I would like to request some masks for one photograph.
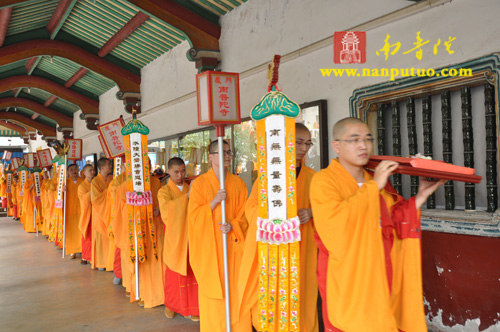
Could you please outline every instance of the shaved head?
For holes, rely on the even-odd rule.
[[[333,127],[333,135],[334,139],[339,139],[345,134],[347,125],[351,125],[362,124],[366,125],[363,121],[358,118],[352,117],[348,117],[338,121]]]
[[[302,131],[306,131],[309,132],[309,129],[302,123],[296,122],[295,124],[295,128],[296,132],[302,130]]]

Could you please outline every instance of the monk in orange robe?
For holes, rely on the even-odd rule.
[[[230,297],[231,319],[232,331],[251,331],[251,323],[238,319],[238,305],[237,284],[246,230],[248,225],[244,215],[245,203],[248,195],[245,183],[238,177],[229,173],[227,169],[231,163],[232,153],[227,142],[223,144],[224,165],[219,165],[218,148],[217,140],[209,145],[209,158],[212,164],[212,169],[194,180],[191,187],[188,208],[188,225],[189,259],[199,286],[199,307],[201,323],[201,332],[217,332],[226,330],[225,313],[225,302],[222,233],[227,233],[229,289],[232,293]],[[220,190],[219,173],[219,167],[224,167],[226,176],[225,185],[225,190]],[[226,218],[227,224],[221,226],[221,209],[220,204],[222,200],[226,200]]]
[[[12,181],[11,190],[12,194],[13,214],[14,220],[19,220],[18,205],[18,177],[17,175],[13,175],[12,177]]]
[[[52,172],[52,176],[47,185],[46,189],[47,209],[44,214],[44,217],[47,222],[46,229],[49,237],[53,231],[54,227],[55,201],[57,194],[57,167],[52,167],[51,174]],[[50,236],[49,241],[51,241]]]
[[[92,212],[90,192],[91,188],[91,183],[95,174],[94,165],[85,165],[82,171],[85,176],[85,180],[78,186],[78,197],[80,205],[80,210],[79,229],[82,235],[81,241],[82,253],[81,264],[87,264],[87,262],[92,262]]]
[[[333,147],[339,159],[333,159],[329,167],[317,173],[311,182],[311,200],[315,224],[320,240],[319,246],[323,252],[318,264],[319,268],[320,291],[326,308],[325,326],[327,331],[414,332],[427,331],[424,313],[421,268],[420,224],[419,209],[429,196],[445,181],[433,182],[421,180],[418,194],[407,201],[398,195],[389,183],[388,178],[398,167],[397,162],[383,161],[377,166],[373,175],[363,168],[369,161],[373,146],[373,138],[367,125],[357,118],[347,118],[335,123]]]
[[[36,225],[34,219],[34,179],[32,178],[32,174],[28,173],[26,181],[23,188],[23,215],[22,219],[25,232],[36,232]]]
[[[72,259],[76,258],[76,254],[82,252],[81,242],[82,234],[79,228],[80,214],[80,202],[78,196],[78,188],[83,181],[83,180],[79,175],[79,168],[77,164],[72,164],[67,167],[68,176],[66,183],[66,193],[65,197],[66,201],[66,226],[65,253],[69,255]]]
[[[300,261],[300,331],[309,332],[318,332],[317,298],[318,292],[318,285],[316,275],[318,249],[314,237],[315,230],[309,196],[311,180],[315,172],[302,162],[311,145],[311,135],[307,127],[300,123],[296,123],[296,151],[297,201],[298,215],[301,224]],[[258,264],[256,235],[257,231],[258,203],[258,184],[254,183],[252,191],[246,204],[245,212],[249,225],[242,261],[246,263],[241,265],[238,288],[239,292],[239,299],[240,317],[251,314],[254,327],[258,328],[259,315],[258,308],[258,274],[260,270]]]
[[[92,180],[91,189],[92,219],[92,268],[97,267],[100,271],[104,271],[106,268],[108,260],[109,241],[108,234],[108,230],[106,226],[105,213],[107,190],[112,178],[112,161],[106,158],[100,158],[98,161],[99,174]]]
[[[185,182],[186,168],[184,161],[180,158],[173,158],[168,161],[167,172],[170,176],[168,184],[160,189],[158,196],[161,216],[165,227],[165,232],[163,258],[166,265],[165,278],[165,314],[167,318],[173,318],[177,312],[185,317],[189,317],[194,321],[199,321],[198,294],[198,285],[195,277],[188,260],[188,229],[187,212],[189,196],[189,185]]]

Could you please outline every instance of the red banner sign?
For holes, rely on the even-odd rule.
[[[121,134],[121,129],[126,125],[121,117],[120,118],[102,125],[99,125],[98,128],[101,138],[101,144],[104,144],[103,151],[107,152],[108,158],[114,158],[125,154],[124,143],[124,138]]]
[[[48,167],[52,166],[52,157],[50,149],[42,149],[44,150],[37,151],[38,158],[40,165],[40,167],[45,168],[43,167]]]
[[[67,145],[68,143],[69,149],[67,155],[67,159],[70,160],[76,161],[77,160],[81,160],[82,158],[82,146],[83,144],[82,139],[66,139]]]

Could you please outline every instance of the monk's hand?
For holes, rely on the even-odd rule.
[[[160,215],[160,213],[159,208],[155,207],[154,209],[153,207],[153,216],[156,217]]]
[[[219,223],[219,225],[221,225],[220,229],[222,232],[222,233],[226,234],[232,230],[232,225],[230,223],[226,222],[226,224]]]
[[[400,165],[396,162],[387,160],[384,160],[379,163],[375,169],[375,172],[373,178],[376,182],[380,191],[383,189],[387,183],[389,177],[399,166]]]
[[[66,192],[66,186],[63,186],[62,189],[63,192]]]
[[[226,199],[227,195],[225,190],[219,190],[216,195],[212,200],[210,203],[212,211],[213,210],[214,210],[217,205],[220,204],[221,201]]]
[[[444,180],[442,179],[438,181],[428,181],[423,177],[421,177],[417,195],[415,197],[415,203],[417,210],[421,208],[421,206],[425,203],[429,196],[433,193],[442,185],[448,181],[449,180]]]
[[[303,224],[307,223],[311,218],[312,220],[312,209],[299,209],[298,211],[298,215],[300,222],[300,224]]]

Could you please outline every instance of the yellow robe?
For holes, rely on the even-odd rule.
[[[343,331],[356,332],[397,332],[401,330],[407,332],[422,332],[427,331],[424,314],[421,273],[420,238],[411,238],[400,239],[394,230],[394,241],[390,255],[392,266],[392,291],[390,291],[387,274],[381,223],[381,194],[390,212],[394,223],[419,219],[413,198],[405,202],[400,196],[391,194],[385,189],[379,191],[377,184],[365,170],[365,182],[359,187],[356,181],[337,160],[332,160],[330,166],[314,175],[311,185],[311,200],[316,229],[329,255],[326,275],[327,305],[328,318],[335,327]],[[394,215],[398,206],[405,210],[402,218],[395,220]],[[419,224],[411,231],[420,236]]]
[[[140,290],[139,294],[141,299],[144,300],[144,308],[151,308],[164,304],[164,279],[165,271],[162,258],[164,235],[162,221],[160,215],[153,218],[153,223],[155,230],[158,259],[155,258],[152,244],[150,236],[150,228],[148,223],[146,223],[145,246],[146,246],[147,260],[143,263],[139,263],[139,284]],[[153,208],[159,208],[158,201],[158,192],[161,187],[160,181],[156,178],[151,176],[151,191],[153,198]],[[135,272],[134,269],[131,278],[132,287],[131,294],[131,301],[135,301]],[[130,261],[128,250],[126,254]]]
[[[80,213],[80,204],[78,196],[78,187],[84,181],[80,178],[77,179],[76,184],[70,177],[66,181],[66,232],[65,247],[67,255],[75,253],[81,253],[82,248],[81,245],[81,240],[82,234],[79,229]]]
[[[118,180],[115,177],[110,183],[108,187],[106,198],[105,218],[104,219],[106,223],[106,228],[108,232],[109,243],[108,248],[108,258],[106,266],[106,271],[113,271],[114,267],[115,252],[117,247],[115,242],[114,233],[112,226],[112,220],[116,217],[115,200],[115,196],[116,192],[111,188],[115,188],[114,183]]]
[[[258,327],[258,274],[259,270],[257,255],[257,244],[256,240],[258,208],[258,185],[256,181],[245,207],[245,212],[249,225],[242,260],[246,264],[242,264],[240,270],[240,277],[238,286],[239,298],[240,317],[251,314],[254,327]],[[308,332],[313,331],[318,331],[317,298],[318,292],[318,284],[316,274],[318,249],[314,237],[314,221],[311,220],[300,226],[301,235],[300,250],[300,331]],[[312,169],[303,165],[297,179],[297,209],[307,209],[311,207],[309,197],[311,179],[315,173]]]
[[[225,310],[222,233],[220,229],[221,211],[220,203],[212,212],[210,204],[211,200],[215,197],[220,187],[219,182],[212,169],[200,176],[193,182],[190,192],[190,197],[188,207],[188,230],[190,262],[199,286],[199,295],[200,321],[201,332],[214,332],[225,331]],[[238,274],[240,266],[244,242],[244,235],[248,225],[244,215],[245,203],[248,195],[246,185],[240,178],[227,172],[225,186],[227,195],[226,206],[226,221],[232,224],[232,229],[227,235],[228,259],[228,269],[230,292],[231,321],[232,331],[251,331],[251,322],[238,320],[238,295],[237,290]]]
[[[99,268],[106,268],[108,260],[109,243],[108,232],[105,219],[105,210],[107,193],[107,189],[112,179],[112,175],[108,175],[107,182],[100,173],[92,180],[91,189],[92,217],[92,249],[93,255],[92,268],[96,267]]]
[[[184,182],[182,193],[173,181],[169,181],[167,185],[161,188],[158,194],[159,205],[162,219],[165,226],[165,232],[163,256],[164,262],[171,270],[184,276],[187,276],[188,238],[188,228],[187,215],[188,199],[189,185]]]
[[[16,192],[17,197],[18,215],[19,219],[20,217],[20,221],[23,225],[22,213],[23,215],[23,197],[21,194],[21,193],[23,190],[22,186],[20,181],[19,180],[17,185]]]
[[[17,213],[18,218],[19,216],[19,207],[17,206],[18,202],[18,192],[17,188],[18,184],[13,181],[12,182],[11,187],[12,197],[12,204],[15,205],[16,205]]]
[[[34,181],[30,175],[28,175],[27,179],[24,185],[23,192],[23,213],[22,220],[24,228],[26,232],[36,232],[36,228],[34,220]],[[33,188],[29,188],[33,186]]]

